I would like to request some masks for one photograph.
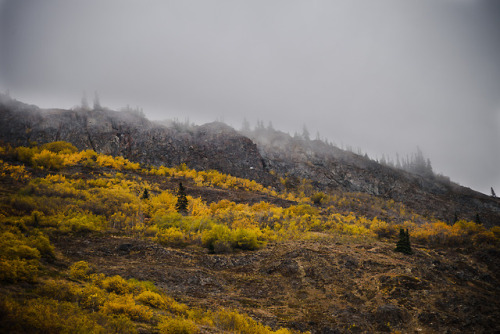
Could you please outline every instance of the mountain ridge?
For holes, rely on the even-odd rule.
[[[215,122],[199,125],[175,122],[165,124],[149,121],[141,114],[129,111],[97,110],[86,110],[42,109],[3,96],[0,103],[0,140],[15,145],[28,145],[33,141],[41,144],[59,140],[69,141],[79,149],[91,149],[97,152],[119,156],[147,165],[163,165],[171,167],[183,164],[197,170],[215,170],[239,177],[253,180],[276,189],[304,187],[309,196],[318,191],[333,192],[338,191],[361,192],[401,202],[420,214],[452,223],[457,219],[479,220],[486,226],[500,225],[500,200],[458,185],[445,178],[432,175],[418,175],[384,165],[357,154],[343,150],[320,141],[293,137],[277,130],[260,128],[250,131],[237,131],[225,123]],[[308,187],[303,186],[310,182]]]

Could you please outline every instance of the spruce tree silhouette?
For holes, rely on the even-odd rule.
[[[176,207],[177,212],[181,213],[182,214],[187,214],[188,201],[186,196],[185,189],[181,182],[180,181],[177,196],[177,202],[175,207]]]
[[[399,241],[397,243],[395,251],[404,253],[405,254],[411,254],[413,253],[411,247],[410,241],[409,234],[408,230],[400,229]]]

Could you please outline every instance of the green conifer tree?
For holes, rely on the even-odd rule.
[[[180,214],[185,214],[187,213],[188,201],[186,195],[184,186],[180,182],[177,194],[177,199],[176,208],[177,212],[182,213]]]
[[[148,188],[145,188],[141,197],[141,199],[149,199],[149,193],[147,189]]]
[[[400,233],[398,242],[397,243],[395,251],[404,253],[405,254],[412,254],[412,251],[410,241],[409,232],[408,230],[400,229]]]
[[[32,214],[33,220],[33,225],[34,227],[38,227],[39,225],[39,217],[37,212],[33,212]]]

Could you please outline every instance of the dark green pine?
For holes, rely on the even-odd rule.
[[[398,242],[397,242],[395,251],[404,253],[405,254],[412,254],[411,244],[410,243],[409,232],[408,230],[400,229],[400,233]]]
[[[177,199],[176,208],[177,212],[182,213],[180,214],[185,214],[187,213],[188,201],[186,195],[184,186],[180,182],[177,194]]]

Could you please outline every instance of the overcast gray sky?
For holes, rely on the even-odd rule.
[[[500,0],[352,0],[304,1],[284,0],[218,1],[36,0],[0,0],[0,89],[8,90],[14,98],[41,106],[70,108],[78,104],[85,89],[91,99],[94,91],[98,91],[103,105],[113,108],[129,105],[142,107],[149,119],[188,118],[197,124],[220,119],[239,128],[245,116],[253,125],[258,120],[271,121],[275,128],[293,133],[306,124],[312,136],[317,132],[335,143],[359,147],[373,157],[415,152],[418,145],[431,160],[435,171],[445,174],[461,184],[489,194],[491,186],[500,193]]]

